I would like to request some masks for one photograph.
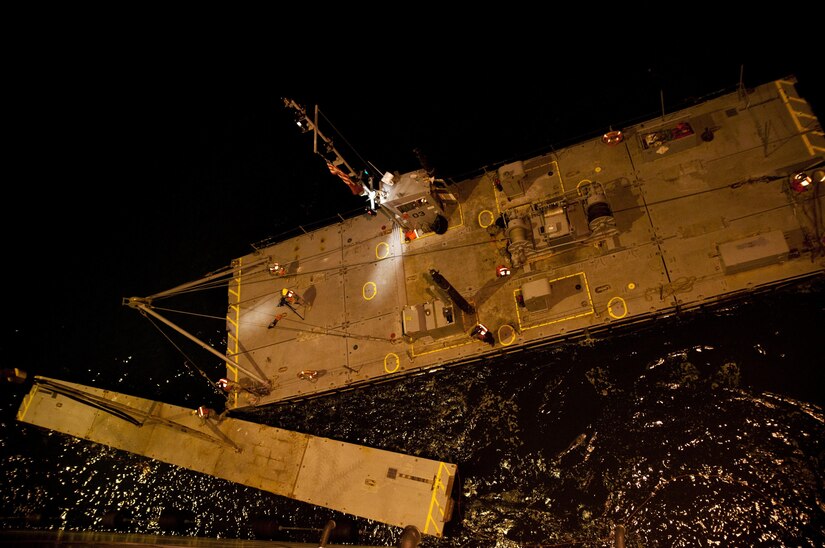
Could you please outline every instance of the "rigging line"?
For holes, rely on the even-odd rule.
[[[147,298],[158,300],[171,296],[175,296],[206,287],[210,289],[229,282],[225,279],[233,274],[232,273],[228,273],[217,279],[205,280],[199,279],[186,283],[184,287],[173,288],[159,293],[158,294],[148,295]]]
[[[319,114],[327,121],[332,128],[350,148],[356,155],[365,165],[369,165],[369,162],[362,157],[355,148],[346,138],[335,126],[323,112],[319,108],[318,110]]]
[[[149,411],[138,409],[122,403],[109,400],[103,397],[90,394],[50,381],[41,379],[34,381],[38,384],[44,385],[46,389],[59,394],[127,421],[138,427],[144,426],[150,423],[157,423],[195,436],[207,441],[224,445],[222,441],[215,437],[167,418],[154,415]],[[131,415],[134,414],[139,416],[144,420],[140,421]],[[158,402],[153,402],[152,408]]]
[[[732,188],[737,188],[745,184],[771,182],[782,178],[775,178],[771,179],[766,176],[762,176],[732,183],[719,187],[694,192],[678,197],[665,200],[661,200],[614,211],[617,213],[629,210],[637,209],[679,199],[691,197],[711,192]],[[481,245],[487,246],[490,242],[497,243],[506,242],[505,238],[490,240],[453,246],[449,246],[434,250],[426,250],[388,257],[382,260],[397,258],[404,258],[433,253],[436,251],[447,251]],[[334,271],[340,269],[343,265],[316,270],[300,272],[303,275],[320,273]],[[264,278],[250,283],[267,283],[272,277],[263,277],[265,270],[261,270],[252,274]],[[370,260],[358,263],[350,263],[344,266],[351,267],[364,266],[374,264],[379,261]],[[307,257],[303,260],[312,260],[331,252],[325,252]],[[222,319],[224,318],[210,317],[216,319]],[[285,279],[291,276],[284,276]],[[226,282],[220,282],[221,285]]]
[[[391,343],[402,340],[398,338],[394,339],[356,335],[345,333],[338,333],[330,331],[316,331],[285,326],[281,327],[279,322],[278,329],[300,333],[305,333],[315,335],[321,335],[334,336],[344,338],[349,338],[357,340],[373,340],[381,342],[389,342]],[[261,345],[254,348],[249,348],[240,352],[234,353],[229,353],[228,356],[234,358],[248,354],[252,352],[282,344],[279,342],[273,342],[273,343]]]
[[[472,243],[441,247],[437,249],[430,249],[389,256],[379,260],[370,260],[348,263],[315,270],[302,270],[300,274],[289,274],[276,278],[269,276],[263,276],[266,272],[263,270],[252,273],[250,277],[259,278],[250,280],[245,279],[240,283],[244,287],[248,287],[252,284],[271,283],[279,279],[284,281],[301,276],[305,276],[336,271],[345,268],[351,268],[365,266],[370,266],[386,260],[408,258],[440,252],[446,252],[476,246],[487,246],[491,243],[501,243],[508,240],[505,238],[501,238]],[[251,298],[232,304],[243,304],[256,301],[262,298],[262,295],[257,297]],[[305,258],[307,261],[315,259],[315,255]],[[278,291],[273,291],[271,295],[276,296]],[[212,317],[215,319],[225,319],[222,317]],[[289,285],[285,283],[282,285]]]
[[[109,402],[105,400],[101,401],[97,398],[74,389],[48,381],[40,379],[35,381],[38,384],[55,393],[60,394],[68,398],[89,406],[117,417],[139,427],[143,425],[141,422],[122,410],[118,409]]]
[[[200,439],[223,446],[227,445],[226,440],[223,440],[217,437],[188,426],[176,422],[172,420],[154,415],[147,415],[143,424],[155,423],[172,428]],[[238,447],[229,440],[229,444],[236,448]]]
[[[707,161],[708,164],[722,161],[756,151],[760,151],[761,152],[764,147],[769,147],[772,145],[779,145],[773,150],[776,150],[781,147],[792,139],[799,137],[809,132],[793,132],[786,136],[778,136],[774,139],[766,141],[751,147],[739,149],[733,152],[725,154],[712,158]]]
[[[189,369],[194,368],[209,384],[217,393],[224,395],[213,381],[206,374],[206,373],[196,366],[194,361],[174,342],[171,339],[157,324],[153,319],[144,314],[144,315],[150,323],[184,358],[184,365]]]
[[[788,208],[792,206],[791,204],[781,204],[781,205],[761,210],[756,211],[748,214],[733,218],[726,218],[726,221],[732,222],[741,220],[755,215],[759,215],[778,210]]]
[[[152,300],[159,300],[174,295],[179,295],[204,288],[211,289],[221,287],[229,283],[228,278],[234,277],[245,268],[253,268],[265,262],[265,260],[253,260],[250,264],[241,266],[233,264],[219,269],[207,274],[203,277],[156,294],[146,297]]]
[[[784,179],[784,177],[774,177],[762,176],[726,184],[722,186],[714,187],[687,193],[682,195],[649,202],[626,208],[614,210],[615,213],[640,209],[643,207],[658,205],[715,192],[730,189],[735,190],[749,184],[765,184],[779,180]],[[642,181],[645,183],[648,181]]]
[[[349,338],[359,340],[371,340],[390,343],[401,342],[402,339],[398,338],[393,339],[360,335],[355,335],[344,332],[336,332],[328,330],[320,331],[316,331],[285,326],[281,327],[281,322],[289,320],[281,320],[276,328],[288,331],[318,335],[322,335],[335,336],[343,338]],[[236,358],[262,349],[272,347],[282,343],[280,342],[274,342],[272,343],[263,345],[253,348],[249,348],[237,353],[228,353],[227,355],[232,358]],[[263,327],[262,323],[257,325]]]
[[[228,284],[227,280],[219,283],[210,282],[215,285],[208,286],[203,286],[195,288],[190,288],[161,296],[157,297],[151,296],[147,298],[154,302],[159,302],[171,298],[180,297],[184,295],[193,295],[204,291],[208,291],[225,288]]]
[[[190,312],[178,309],[174,309],[162,307],[152,306],[153,310],[168,312],[177,313],[183,315],[198,317],[208,319],[220,320],[224,320],[227,318],[224,316],[217,316],[206,314]]]
[[[366,162],[383,178],[384,174],[381,170],[370,161]]]
[[[738,181],[718,187],[706,189],[671,198],[625,208],[614,210],[614,214],[633,210],[655,205],[712,192],[732,188],[737,188],[745,184],[766,183],[781,179],[783,177],[772,177],[763,174],[763,176],[751,178],[743,181]],[[447,247],[440,249],[445,251],[482,244],[482,242],[452,247]],[[421,252],[401,255],[397,256],[409,257],[432,252],[422,250]],[[312,259],[322,255],[320,252],[319,254],[303,258],[306,260]],[[335,266],[330,268],[312,272],[321,272],[334,270]],[[506,239],[496,239],[495,242],[502,242],[507,240]],[[356,266],[360,264],[371,264],[369,263],[355,263]]]
[[[345,331],[339,331],[315,324],[304,323],[311,327],[323,330],[324,331],[315,331],[308,329],[292,328],[284,326],[282,329],[299,332],[305,332],[311,334],[325,334],[363,340],[394,341],[393,339],[352,334]],[[193,313],[180,310],[158,307],[153,307],[155,310],[176,313],[208,319],[223,321],[227,318],[216,316],[205,314]],[[281,321],[291,322],[295,320],[287,319]],[[265,324],[256,324],[261,328]]]
[[[182,295],[189,294],[206,290],[212,290],[224,287],[229,283],[229,280],[213,280],[199,285],[170,293],[157,297],[150,297],[153,301],[157,301]]]
[[[321,326],[312,326],[324,331],[317,331],[293,327],[283,326],[282,329],[297,332],[301,332],[319,335],[326,335],[363,340],[372,340],[386,342],[391,342],[397,340],[384,337],[378,337],[366,335],[358,335],[346,332],[347,331],[338,331],[334,329],[328,329]],[[280,321],[293,321],[291,320],[285,319]]]
[[[108,412],[132,423],[139,427],[145,425],[147,421],[159,422],[177,426],[181,426],[173,421],[160,417],[154,416],[151,411],[135,408],[120,402],[107,399],[104,397],[85,392],[51,381],[43,379],[37,379],[36,383],[47,387],[47,389],[65,396],[95,408]],[[141,417],[144,421],[139,421],[133,414]],[[156,402],[153,402],[152,409]]]
[[[382,259],[372,259],[361,262],[348,263],[315,270],[302,270],[299,275],[304,276],[311,274],[317,274],[339,270],[344,267],[348,268],[373,265],[385,260],[396,259],[401,259],[426,255],[438,252],[442,252],[478,246],[487,246],[491,243],[499,243],[506,242],[508,238],[497,238],[474,242],[450,246],[446,246],[435,249],[423,249],[419,251],[388,256]],[[330,252],[325,252],[316,255],[312,255],[302,259],[304,261],[314,260]],[[297,277],[298,273],[294,275],[288,274],[281,277],[283,279]],[[262,283],[263,280],[256,280],[249,283]],[[272,278],[265,278],[266,281]]]

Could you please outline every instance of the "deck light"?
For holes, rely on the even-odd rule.
[[[796,192],[800,193],[808,190],[811,186],[813,181],[811,177],[804,172],[800,172],[793,176],[791,183],[791,188]]]

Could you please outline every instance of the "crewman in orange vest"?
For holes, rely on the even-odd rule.
[[[470,336],[475,338],[492,346],[496,344],[493,335],[483,324],[479,323],[474,326],[470,333]]]
[[[296,304],[300,305],[303,304],[303,301],[299,295],[294,291],[290,289],[283,288],[281,292],[282,296],[280,302],[280,306]]]

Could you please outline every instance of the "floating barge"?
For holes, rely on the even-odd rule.
[[[35,384],[18,409],[17,420],[126,451],[289,498],[400,527],[415,526],[422,534],[440,537],[452,511],[451,494],[457,465],[314,436],[222,416],[210,410],[194,410],[124,394],[44,377],[35,377]]]

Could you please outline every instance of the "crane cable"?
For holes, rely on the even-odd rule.
[[[184,358],[184,365],[191,370],[193,368],[204,378],[215,391],[224,397],[227,397],[225,393],[217,387],[215,383],[203,370],[196,366],[194,361],[164,332],[156,322],[145,313],[141,313],[150,323]],[[199,315],[207,318],[210,316],[203,315]]]

